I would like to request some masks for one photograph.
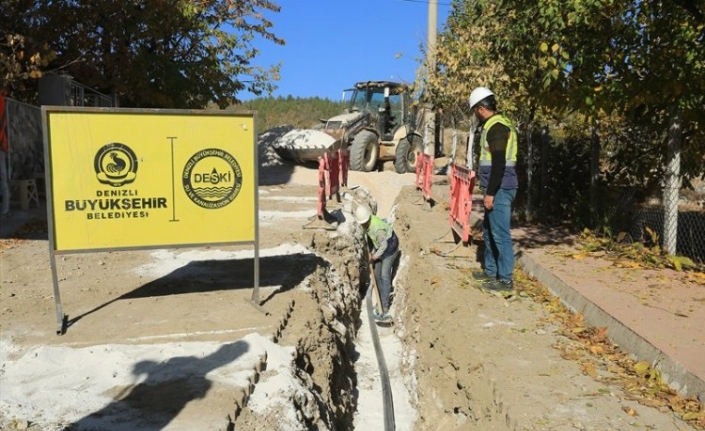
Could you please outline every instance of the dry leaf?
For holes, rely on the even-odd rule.
[[[701,419],[705,419],[705,411],[701,411],[703,412],[691,412],[683,414],[682,419],[686,421],[696,420]]]
[[[590,347],[590,351],[595,355],[599,355],[603,353],[604,353],[604,351],[603,347],[598,345],[595,345]]]
[[[648,362],[644,361],[640,361],[634,365],[634,371],[639,375],[643,375],[645,374],[649,371],[650,365]]]
[[[607,333],[608,331],[606,327],[601,327],[596,330],[596,331],[592,338],[592,341],[597,343],[598,342],[602,342],[606,340],[607,338]]]
[[[586,374],[592,377],[596,377],[597,376],[597,372],[594,364],[590,363],[583,363],[582,365],[581,363],[581,368],[585,374]]]
[[[638,413],[633,409],[627,406],[622,406],[622,410],[630,416],[635,417],[633,416],[638,416]]]
[[[650,399],[646,398],[640,400],[639,403],[648,407],[653,407],[658,408],[663,407],[670,404],[668,403],[667,401],[659,399]],[[676,412],[678,412],[677,404],[671,404],[670,405],[672,409]]]

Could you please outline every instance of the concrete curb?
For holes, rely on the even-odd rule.
[[[606,327],[611,340],[622,348],[641,360],[645,360],[651,363],[653,367],[660,371],[664,380],[675,390],[684,396],[698,398],[701,402],[705,402],[705,382],[689,371],[681,364],[666,355],[647,340],[585,297],[562,280],[544,268],[523,252],[519,251],[516,254],[518,264],[527,272],[548,288],[551,293],[557,297],[570,309],[583,315],[589,324],[596,327]]]

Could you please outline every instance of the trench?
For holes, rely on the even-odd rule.
[[[419,237],[418,214],[406,214],[419,197],[415,190],[399,194],[391,219],[400,238],[401,256],[394,283],[394,297],[392,308],[395,324],[390,328],[373,328],[365,302],[370,276],[362,233],[357,223],[342,223],[336,231],[310,231],[294,234],[297,243],[310,253],[277,256],[270,268],[272,279],[288,278],[296,281],[278,291],[276,304],[265,304],[271,310],[277,310],[262,333],[251,334],[258,348],[252,370],[242,370],[243,377],[215,394],[222,403],[216,403],[216,410],[225,414],[212,420],[217,423],[227,416],[218,429],[264,431],[289,430],[407,430],[420,431],[441,429],[486,430],[516,430],[498,391],[483,368],[467,367],[449,346],[452,342],[439,333],[433,350],[428,350],[429,339],[419,331],[431,320],[427,315],[435,310],[422,302],[431,300],[421,294],[428,286],[419,284],[420,279],[432,277],[437,269],[420,253],[426,242]],[[225,267],[208,262],[197,264],[181,282],[189,284],[208,271],[210,277],[200,282],[211,285]],[[385,384],[381,380],[380,360],[385,364],[390,381]],[[383,352],[378,358],[372,328],[377,329],[377,337]],[[385,412],[384,397],[392,398],[393,410]],[[247,272],[227,272],[231,278],[247,278]],[[452,426],[437,426],[440,417],[452,422]],[[160,283],[169,284],[174,280],[166,277]],[[167,393],[179,392],[167,387]],[[472,379],[462,373],[472,372]],[[232,407],[222,408],[232,400]]]
[[[414,344],[422,341],[414,338],[415,331],[408,326],[418,324],[417,307],[408,305],[406,288],[419,266],[414,255],[419,245],[408,218],[401,213],[405,226],[395,230],[403,235],[401,258],[394,278],[394,298],[391,310],[396,322],[392,327],[373,327],[366,304],[370,276],[362,233],[356,223],[340,227],[338,232],[322,231],[313,235],[309,248],[322,258],[318,267],[296,290],[304,292],[282,319],[273,339],[279,344],[293,346],[294,380],[288,407],[281,406],[265,411],[250,408],[248,398],[257,396],[258,384],[269,379],[266,362],[261,366],[248,394],[240,400],[231,429],[255,430],[358,430],[411,431],[418,430],[419,404],[428,401],[423,394],[433,390],[431,381],[420,384],[414,367],[419,362]],[[492,422],[497,430],[511,430],[516,429],[490,379],[481,370],[472,388],[462,388],[468,400],[468,405],[454,406],[447,414],[464,429],[487,429],[483,423]],[[282,417],[296,418],[284,424]],[[376,352],[375,343],[382,350]],[[302,315],[312,309],[317,311]]]

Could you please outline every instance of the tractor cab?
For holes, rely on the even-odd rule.
[[[392,141],[395,130],[405,123],[405,110],[408,104],[408,87],[403,84],[385,81],[368,81],[357,83],[351,93],[347,91],[343,95],[350,94],[348,108],[348,112],[361,112],[366,113],[371,117],[368,122],[376,130],[382,141]]]

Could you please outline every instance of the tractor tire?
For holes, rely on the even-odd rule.
[[[379,155],[379,145],[377,137],[374,133],[364,130],[355,136],[350,146],[350,170],[369,172],[375,169]]]
[[[417,136],[411,137],[411,141],[407,138],[400,141],[395,152],[395,159],[394,163],[395,171],[400,174],[407,173],[411,173],[415,172],[417,163],[417,155],[423,152],[423,143],[421,138]]]

